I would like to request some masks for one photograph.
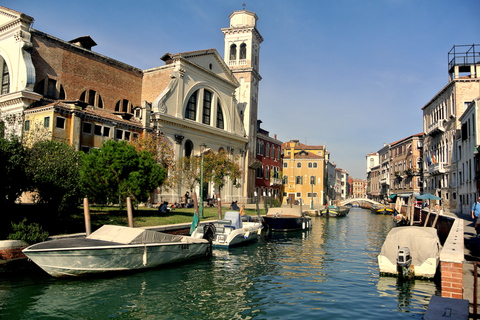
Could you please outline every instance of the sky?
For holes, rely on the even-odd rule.
[[[75,0],[3,0],[0,5],[32,16],[35,20],[33,28],[67,41],[89,34],[97,44],[94,51],[141,69],[153,68],[165,64],[159,58],[167,52],[175,53],[214,48],[224,57],[224,36],[220,29],[229,27],[229,15],[234,11],[245,9],[256,13],[258,17],[257,28],[264,39],[260,51],[259,119],[263,122],[261,127],[283,142],[295,139],[309,145],[325,145],[331,156],[330,160],[355,178],[366,179],[366,155],[382,148],[384,143],[391,143],[423,131],[422,109],[448,82],[448,53],[454,45],[480,44],[480,0],[251,0],[177,0],[173,1]]]

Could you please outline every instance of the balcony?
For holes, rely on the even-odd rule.
[[[404,171],[404,174],[408,176],[420,176],[421,172],[421,170],[417,168],[411,168],[413,169],[408,169]]]
[[[436,164],[429,165],[428,169],[428,173],[432,175],[443,174],[446,172],[445,168],[443,163],[434,163]]]
[[[270,181],[270,186],[275,186],[282,185],[282,179],[278,178],[271,178]]]
[[[434,123],[433,123],[427,127],[427,129],[426,134],[432,136],[445,132],[445,124],[446,120],[442,119],[438,121]]]

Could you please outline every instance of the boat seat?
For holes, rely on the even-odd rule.
[[[223,220],[218,220],[218,222],[217,222],[220,227],[225,227],[223,228],[228,227],[234,229],[236,229],[234,228],[236,227],[232,226],[232,224],[231,220],[221,219]]]

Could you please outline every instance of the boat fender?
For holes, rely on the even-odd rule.
[[[249,235],[250,235],[250,231],[248,231],[244,234],[244,238],[247,239],[248,239]]]
[[[147,264],[147,247],[144,243],[144,247],[143,260],[143,266],[146,266]]]
[[[305,229],[305,220],[303,220],[302,225],[302,229]]]

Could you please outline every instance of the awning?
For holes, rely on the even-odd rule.
[[[391,194],[389,197],[389,199],[392,199],[396,197],[396,194]]]

